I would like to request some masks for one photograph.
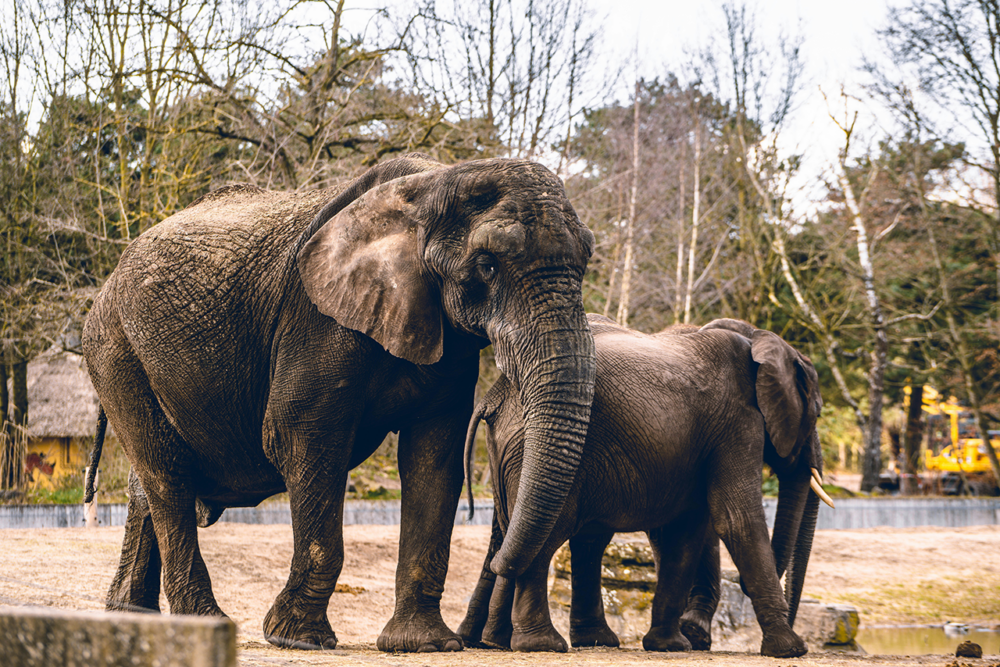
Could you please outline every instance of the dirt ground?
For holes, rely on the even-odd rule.
[[[346,560],[340,582],[344,590],[333,597],[328,615],[341,643],[335,652],[313,653],[275,649],[262,640],[261,626],[264,615],[285,582],[292,553],[291,526],[222,524],[200,531],[200,542],[219,604],[237,622],[240,666],[287,665],[369,664],[413,666],[494,665],[626,664],[668,659],[674,667],[698,664],[784,666],[790,663],[745,653],[649,654],[639,650],[575,650],[565,655],[531,655],[473,650],[447,655],[395,655],[379,653],[373,643],[392,613],[398,530],[396,526],[349,526],[345,528]],[[804,595],[828,602],[846,602],[859,607],[863,624],[964,622],[990,627],[1000,625],[1000,527],[986,526],[957,529],[877,529],[817,532]],[[77,610],[100,610],[118,561],[123,527],[0,531],[0,604],[49,606]],[[455,529],[442,613],[446,623],[454,629],[460,622],[481,567],[489,535],[488,526],[462,526]],[[956,659],[940,657],[849,656],[831,653],[812,653],[795,663],[823,665],[953,665]],[[977,660],[960,659],[957,665],[1000,665],[1000,655]]]

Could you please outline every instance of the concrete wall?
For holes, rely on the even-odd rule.
[[[83,505],[0,505],[0,528],[41,528],[84,527]],[[345,504],[344,525],[396,525],[400,523],[401,511],[400,500],[370,501],[348,500]],[[291,516],[288,502],[273,502],[250,508],[231,508],[226,510],[220,518],[221,522],[260,524],[291,524]],[[491,500],[476,500],[476,511],[472,522],[467,521],[468,503],[464,501],[460,502],[455,521],[455,525],[488,525],[492,522],[493,505]],[[125,504],[98,504],[98,520],[100,526],[120,526],[125,524],[128,509]]]
[[[66,611],[49,608],[0,606],[0,664],[21,667],[88,667],[96,665],[113,667],[236,667],[236,627],[230,619],[174,615]]]
[[[884,526],[890,527],[1000,525],[1000,498],[951,499],[945,498],[920,498],[912,499],[890,498],[857,498],[836,500],[836,511],[821,503],[817,529],[851,529]],[[43,528],[83,526],[83,505],[0,505],[0,528]],[[344,525],[398,525],[400,521],[400,501],[362,501],[348,500],[345,504]],[[225,511],[220,521],[256,524],[290,524],[291,520],[288,503],[274,502],[251,508],[232,508]],[[99,526],[124,525],[127,507],[123,504],[105,504],[98,507]],[[490,499],[476,500],[476,512],[471,525],[488,525],[492,519],[493,505]],[[764,504],[768,525],[772,525],[777,502],[776,498],[766,498]],[[462,501],[456,514],[456,525],[466,525],[467,501]]]
[[[979,525],[1000,525],[1000,498],[853,498],[835,500],[836,510],[821,503],[817,526],[817,530],[870,528],[883,526],[898,528],[925,526],[956,527]],[[777,503],[776,498],[765,498],[764,505],[769,527],[772,527]]]

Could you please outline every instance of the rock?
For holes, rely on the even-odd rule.
[[[956,648],[956,657],[978,658],[982,658],[982,647],[976,643],[969,641],[964,641]]]

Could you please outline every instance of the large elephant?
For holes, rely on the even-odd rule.
[[[603,552],[615,532],[646,531],[655,553],[658,577],[652,608],[652,626],[642,643],[647,650],[676,651],[693,647],[682,631],[682,614],[688,625],[707,630],[718,599],[718,534],[725,543],[737,566],[763,632],[762,654],[786,658],[806,653],[806,646],[792,629],[815,529],[819,497],[810,493],[822,471],[822,458],[815,426],[821,403],[816,372],[810,362],[776,335],[734,320],[718,320],[698,330],[646,335],[618,326],[606,318],[590,315],[597,354],[597,375],[589,431],[568,498],[547,541],[528,570],[513,580],[494,576],[489,567],[490,557],[500,544],[509,518],[521,502],[519,486],[525,440],[523,408],[511,384],[502,376],[478,405],[467,436],[466,467],[470,467],[472,446],[479,421],[486,420],[496,518],[489,556],[459,632],[466,641],[523,650],[567,650],[567,645],[549,619],[546,585],[549,561],[557,548],[568,539],[571,551],[572,585],[570,640],[574,646],[618,646],[618,639],[606,624],[601,596],[600,570]],[[761,502],[761,468],[766,460],[780,477],[780,495],[772,550]],[[778,581],[790,564],[786,599]]]
[[[440,605],[462,476],[462,444],[473,406],[480,350],[489,343],[526,408],[525,495],[493,567],[514,576],[534,560],[537,545],[544,543],[573,478],[552,473],[572,470],[579,459],[588,423],[595,369],[593,342],[582,305],[581,282],[594,238],[576,215],[558,178],[542,166],[522,160],[481,160],[447,167],[415,153],[380,164],[343,188],[280,194],[249,186],[230,186],[213,192],[144,233],[129,246],[95,302],[84,328],[84,349],[94,387],[135,472],[120,566],[108,595],[108,609],[158,609],[160,572],[171,613],[221,615],[198,544],[196,525],[212,523],[226,506],[250,506],[287,489],[292,515],[294,550],[289,580],[264,619],[264,635],[277,646],[330,649],[337,641],[326,611],[343,563],[342,515],[347,472],[370,455],[389,431],[398,431],[402,513],[395,611],[377,641],[383,651],[461,650],[461,639],[441,621]]]

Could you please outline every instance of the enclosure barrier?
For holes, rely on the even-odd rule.
[[[0,664],[22,667],[91,667],[96,665],[114,667],[236,667],[236,627],[228,618],[172,615],[68,611],[49,608],[0,606]]]
[[[960,527],[979,525],[1000,525],[1000,498],[853,498],[836,500],[836,510],[821,504],[817,530],[870,528],[882,526],[900,528],[925,526]],[[0,528],[29,528],[80,527],[84,525],[83,505],[0,505]],[[400,500],[373,501],[347,500],[344,509],[344,525],[398,525],[401,517]],[[220,518],[221,522],[260,524],[291,524],[291,516],[288,502],[265,502],[255,508],[228,508]],[[463,500],[456,513],[455,524],[490,525],[494,507],[491,499],[477,499],[475,515],[471,522],[467,520],[468,504]],[[100,504],[97,509],[97,519],[100,526],[120,526],[125,524],[127,509],[126,504]],[[765,498],[764,507],[769,526],[773,525],[777,498]]]

